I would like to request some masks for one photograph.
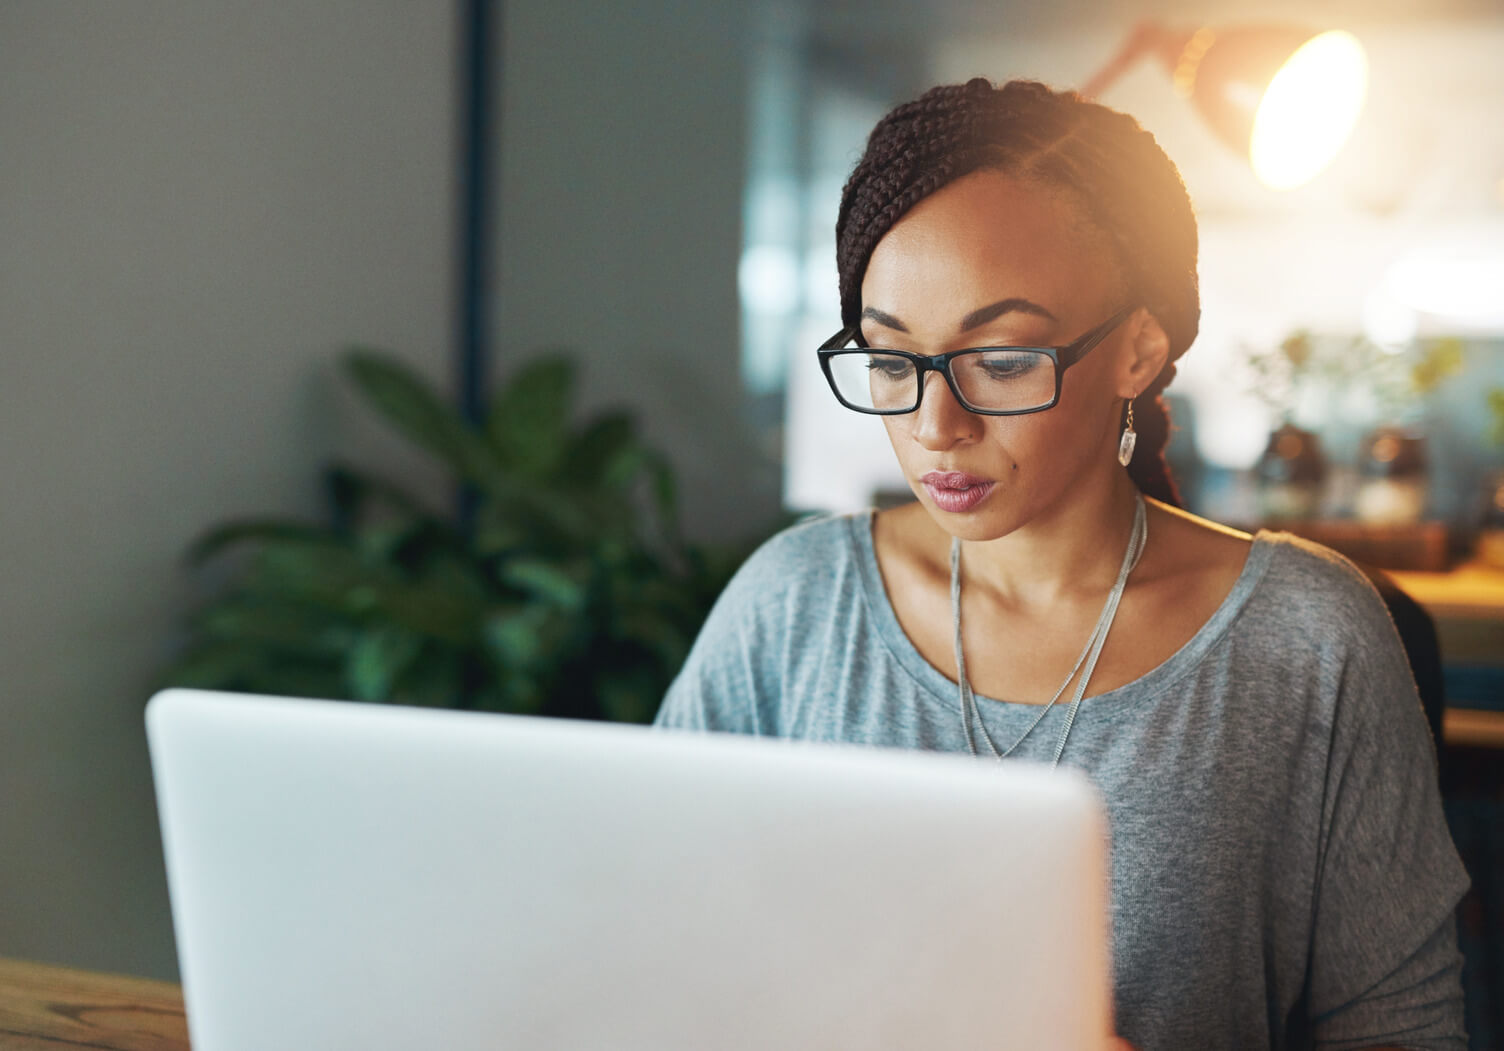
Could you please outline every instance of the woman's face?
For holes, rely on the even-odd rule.
[[[994,172],[977,172],[955,181],[914,206],[876,245],[863,279],[861,332],[870,346],[932,355],[965,348],[1008,345],[1057,346],[1074,341],[1127,305],[1109,245],[1082,220],[1065,194]],[[920,408],[911,414],[882,417],[909,486],[945,531],[968,540],[995,539],[1060,506],[1061,498],[1085,485],[1111,484],[1121,407],[1130,381],[1124,355],[1135,314],[1064,374],[1059,403],[1043,412],[1014,416],[978,415],[961,407],[939,373],[927,373]]]

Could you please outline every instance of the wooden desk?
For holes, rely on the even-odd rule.
[[[7,1051],[67,1051],[74,1048],[95,1051],[190,1051],[181,988],[171,983],[0,959],[0,1049]]]
[[[1463,665],[1494,672],[1504,681],[1504,571],[1468,563],[1446,573],[1387,571],[1397,584],[1429,612],[1435,622],[1445,664],[1452,666]],[[1500,705],[1469,707],[1469,698],[1451,698],[1442,723],[1447,744],[1504,749],[1504,698],[1499,698]]]

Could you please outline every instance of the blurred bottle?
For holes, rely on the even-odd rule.
[[[1504,570],[1504,471],[1497,471],[1489,478],[1484,494],[1483,511],[1477,541],[1477,557],[1483,564]]]
[[[1260,510],[1264,520],[1305,519],[1314,517],[1322,496],[1322,488],[1327,472],[1327,464],[1316,435],[1287,422],[1271,433],[1268,444],[1257,465],[1256,471],[1260,484]]]
[[[1384,526],[1416,525],[1423,518],[1428,496],[1426,441],[1422,434],[1396,427],[1381,427],[1370,433],[1363,443],[1360,466],[1361,480],[1354,501],[1354,512],[1357,519],[1367,525]]]

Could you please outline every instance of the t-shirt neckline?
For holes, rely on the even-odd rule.
[[[1209,618],[1185,644],[1162,663],[1136,679],[1108,691],[1083,698],[1082,705],[1105,701],[1127,702],[1157,695],[1195,667],[1232,626],[1264,573],[1276,546],[1266,530],[1256,532],[1243,566],[1227,596]],[[872,537],[872,528],[876,512],[871,509],[848,517],[850,537],[859,570],[863,597],[885,647],[914,680],[939,701],[959,710],[958,685],[926,660],[903,630],[884,587]],[[1037,711],[1040,705],[995,699],[976,693],[977,701],[1009,709]]]

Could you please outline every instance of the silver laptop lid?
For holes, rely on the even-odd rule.
[[[1098,1048],[1110,1029],[1104,817],[1089,783],[1074,773],[947,756],[503,716],[170,690],[150,701],[147,720],[187,1011],[195,1051],[298,1049],[797,1049]]]

